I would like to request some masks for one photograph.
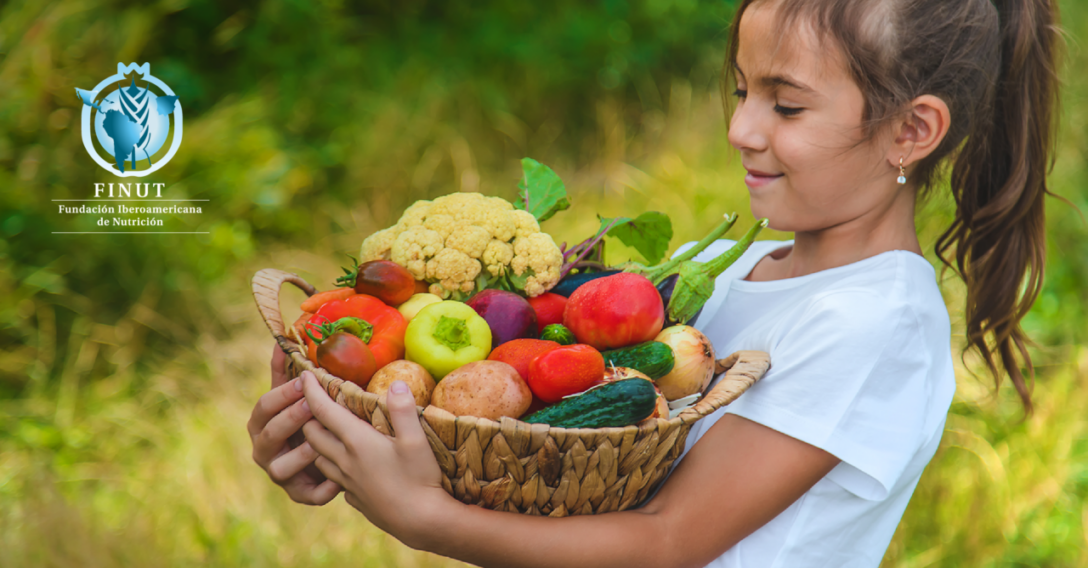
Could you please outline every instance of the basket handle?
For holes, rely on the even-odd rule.
[[[311,297],[317,290],[297,274],[290,273],[277,269],[267,268],[257,272],[252,279],[252,290],[259,311],[264,321],[280,346],[287,353],[300,352],[299,344],[287,337],[286,329],[279,306],[279,299],[281,287],[285,282],[291,283]]]
[[[770,367],[770,358],[767,353],[760,351],[738,351],[725,358],[715,361],[715,375],[726,373],[715,386],[693,406],[681,412],[677,417],[688,420],[697,420],[732,402],[763,376]]]
[[[289,356],[291,362],[299,372],[306,370],[312,372],[331,398],[366,420],[375,424],[379,431],[392,435],[392,429],[387,418],[389,414],[384,398],[365,391],[355,384],[336,377],[324,369],[313,365],[298,342],[289,337],[279,306],[279,296],[282,285],[287,282],[291,283],[311,297],[317,290],[298,275],[275,269],[268,268],[258,271],[252,279],[252,291],[261,315],[281,349]],[[375,414],[380,412],[381,416],[381,426],[373,422]],[[425,430],[431,428],[421,419]],[[417,406],[417,414],[421,414],[423,410]]]

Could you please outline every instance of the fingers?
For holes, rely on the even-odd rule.
[[[327,480],[313,488],[310,494],[311,503],[315,505],[323,505],[331,501],[343,490],[341,485],[331,480]]]
[[[286,355],[278,345],[274,343],[271,364],[271,388],[273,389],[286,383],[289,378],[286,369],[286,365],[287,359]]]
[[[365,432],[376,433],[370,425],[356,416],[352,412],[335,402],[324,389],[313,374],[307,371],[301,375],[303,392],[314,416],[320,423],[340,440],[347,442],[351,438]],[[321,448],[317,448],[321,454],[326,454]]]
[[[395,434],[395,438],[398,446],[407,447],[429,447],[424,431],[419,421],[415,399],[406,383],[398,380],[392,384],[387,394],[386,404],[390,414],[390,418]]]
[[[326,504],[333,499],[343,490],[340,485],[332,481],[326,480],[319,484],[313,485],[311,480],[303,476],[299,476],[284,486],[284,488],[292,500],[299,503],[318,506]]]
[[[290,437],[312,418],[305,400],[300,400],[272,418],[266,425],[253,439],[253,457],[255,462],[265,467],[281,455],[291,449],[288,444]]]
[[[318,456],[314,463],[327,479],[341,486],[345,484],[345,476],[341,469],[331,460],[323,456]]]
[[[252,413],[247,427],[251,436],[255,438],[263,430],[270,420],[290,405],[303,397],[302,386],[300,379],[295,379],[273,389],[261,396]]]
[[[334,434],[329,431],[318,421],[312,419],[303,425],[303,431],[309,444],[321,455],[339,462],[345,461],[347,455],[347,451],[344,444]]]
[[[349,492],[345,492],[344,496],[347,503],[358,510],[363,511],[363,505],[362,501],[353,494]]]
[[[363,514],[369,519],[372,517],[372,508],[355,494],[345,491],[344,494],[344,501]]]
[[[270,478],[279,485],[283,485],[287,483],[317,458],[319,454],[306,442],[296,448],[272,460],[267,469]]]

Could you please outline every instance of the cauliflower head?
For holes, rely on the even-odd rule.
[[[444,248],[443,240],[438,232],[427,229],[422,226],[414,226],[399,234],[393,243],[391,250],[391,260],[403,266],[418,280],[424,279],[426,272],[426,262]]]
[[[473,225],[466,225],[460,227],[450,234],[445,243],[446,248],[452,248],[458,250],[475,259],[479,259],[492,239],[490,233],[485,229],[479,226]]]
[[[516,210],[511,213],[515,223],[515,237],[526,237],[540,232],[540,227],[538,222],[532,214],[523,210]]]
[[[391,257],[391,252],[392,246],[398,235],[394,226],[374,233],[364,240],[361,247],[360,254],[361,262],[365,262],[375,260],[389,260]]]
[[[426,228],[435,231],[440,234],[443,240],[447,239],[454,230],[460,226],[450,215],[444,214],[436,214],[432,215],[428,215],[422,224]]]
[[[361,262],[386,259],[404,266],[415,278],[429,283],[429,291],[445,298],[461,298],[485,287],[510,287],[522,290],[531,297],[544,293],[558,282],[563,255],[550,236],[541,232],[539,224],[532,214],[516,208],[506,200],[477,193],[455,193],[429,201],[421,200],[408,207],[394,226],[374,233],[363,241],[360,252]]]
[[[452,248],[444,248],[426,263],[426,277],[428,281],[432,281],[441,286],[441,297],[447,297],[454,292],[469,293],[475,288],[475,279],[482,269],[479,261],[470,257],[464,253]],[[430,288],[434,291],[434,284]]]
[[[511,262],[511,266],[516,276],[522,276],[529,272],[524,288],[527,294],[531,297],[539,296],[557,284],[560,278],[560,273],[563,262],[563,256],[549,234],[539,232],[523,237],[519,237],[515,239],[513,244],[514,256]]]
[[[508,267],[514,256],[514,250],[512,245],[497,239],[492,239],[488,244],[481,258],[485,267],[494,278],[506,274]]]
[[[397,224],[402,230],[412,227],[422,225],[425,219],[433,207],[433,202],[425,200],[421,200],[416,202],[405,210]]]

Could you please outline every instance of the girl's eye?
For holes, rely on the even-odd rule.
[[[786,107],[776,104],[775,107],[775,112],[787,117],[794,116],[800,113],[805,109],[802,108]]]
[[[774,108],[775,112],[776,112],[783,116],[789,117],[796,116],[804,110],[804,108],[786,107],[776,104]],[[732,94],[741,99],[746,99],[748,92],[746,89],[738,88]]]

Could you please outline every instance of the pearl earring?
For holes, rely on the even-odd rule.
[[[897,184],[904,185],[907,181],[906,174],[903,162],[904,160],[902,156],[899,162],[900,174],[897,180]]]

